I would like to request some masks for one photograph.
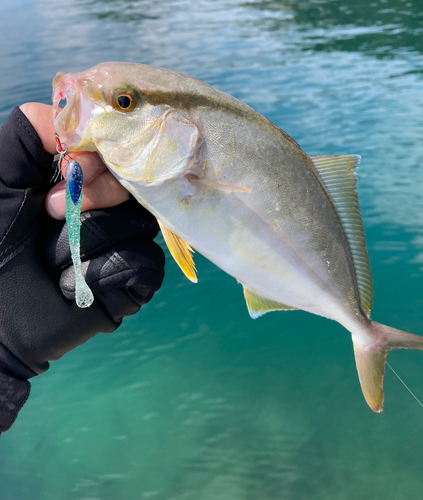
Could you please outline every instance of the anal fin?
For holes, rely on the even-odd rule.
[[[187,278],[194,283],[198,282],[195,265],[192,254],[194,252],[190,245],[173,233],[160,222],[158,222],[165,241],[172,256]]]
[[[296,310],[296,308],[289,306],[283,304],[272,300],[262,296],[255,291],[243,285],[244,295],[249,313],[252,319],[255,319],[269,312],[273,311],[292,310]]]

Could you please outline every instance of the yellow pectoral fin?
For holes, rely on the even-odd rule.
[[[243,193],[251,193],[253,189],[245,187],[232,184],[212,181],[200,178],[190,174],[189,173],[186,177],[192,185],[202,192],[217,191],[226,194],[234,193],[238,192]]]
[[[259,317],[268,312],[274,311],[289,310],[296,310],[296,308],[285,305],[267,298],[260,295],[256,292],[250,289],[243,285],[244,295],[249,313],[252,319],[255,319]]]
[[[195,264],[192,257],[193,249],[187,243],[172,232],[159,222],[159,225],[165,241],[172,256],[187,278],[196,284],[198,281],[196,274]]]

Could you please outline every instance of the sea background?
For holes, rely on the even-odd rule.
[[[0,500],[409,500],[421,498],[423,483],[423,410],[388,368],[385,379],[386,401],[384,414],[373,414],[364,402],[357,378],[350,335],[337,323],[301,312],[271,313],[253,322],[248,315],[240,284],[196,253],[199,284],[187,281],[167,253],[166,280],[153,300],[112,335],[100,335],[52,365],[48,372],[32,381],[32,394],[11,431],[0,437]],[[82,71],[102,61],[117,60],[144,63],[176,70],[198,78],[248,103],[294,137],[309,155],[359,153],[363,159],[358,171],[358,188],[373,273],[375,296],[372,316],[376,321],[423,335],[423,2],[418,0],[316,0],[312,1],[148,0],[16,0],[0,6],[0,123],[15,105],[28,101],[51,102],[51,82],[57,71]],[[390,363],[418,397],[423,400],[423,352],[400,351],[389,354]]]

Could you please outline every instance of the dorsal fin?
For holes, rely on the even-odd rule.
[[[244,295],[249,313],[252,319],[255,319],[259,317],[268,312],[274,311],[287,310],[294,310],[297,308],[290,307],[262,296],[256,292],[249,288],[243,285]]]
[[[168,229],[159,221],[159,225],[165,241],[172,256],[187,278],[196,284],[198,281],[196,274],[195,264],[192,257],[193,250],[190,245],[176,235]]]
[[[310,156],[318,172],[323,180],[328,195],[332,200],[343,226],[350,248],[354,264],[362,309],[369,317],[372,306],[373,289],[369,258],[368,255],[356,188],[356,180],[354,170],[362,158],[358,155],[330,155],[326,156]]]

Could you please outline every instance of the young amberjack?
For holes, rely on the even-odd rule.
[[[356,155],[326,156],[308,156],[290,136],[244,103],[193,78],[167,70],[129,63],[103,63],[85,72],[69,74],[60,73],[55,77],[53,99],[56,131],[71,150],[97,151],[118,180],[159,220],[166,243],[179,266],[191,281],[198,281],[191,253],[194,248],[241,283],[250,315],[254,319],[269,311],[301,309],[337,321],[351,332],[360,382],[367,403],[376,412],[382,412],[384,364],[389,349],[423,349],[423,338],[370,321],[373,294],[371,273],[357,196],[354,170],[361,158]],[[62,112],[57,106],[62,99],[68,100]]]

